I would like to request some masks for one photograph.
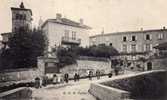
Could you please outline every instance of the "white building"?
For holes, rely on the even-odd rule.
[[[139,59],[137,58],[142,57],[147,55],[149,56],[155,53],[155,49],[153,47],[157,46],[157,45],[162,43],[167,42],[167,30],[164,26],[162,29],[142,30],[144,29],[137,31],[133,31],[119,32],[111,33],[101,34],[95,35],[90,37],[90,46],[95,45],[99,45],[103,44],[104,45],[108,45],[112,46],[122,54],[121,56],[129,57],[126,59]]]
[[[56,19],[48,19],[43,23],[42,28],[42,29],[44,32],[48,37],[49,42],[48,49],[50,51],[52,47],[57,46],[64,45],[68,46],[66,45],[79,45],[84,47],[89,45],[89,31],[91,28],[89,26],[85,25],[84,24],[82,19],[80,19],[80,22],[76,22],[66,18],[62,18],[61,14],[57,14],[56,17]]]

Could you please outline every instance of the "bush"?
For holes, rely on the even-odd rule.
[[[63,66],[72,64],[76,63],[76,59],[80,56],[86,56],[97,57],[110,58],[111,56],[118,55],[118,51],[111,46],[99,45],[101,46],[93,46],[88,48],[87,46],[86,48],[80,47],[64,48],[60,47],[58,48],[56,53],[60,63],[60,66]],[[52,52],[55,52],[55,49],[53,49],[54,51]]]

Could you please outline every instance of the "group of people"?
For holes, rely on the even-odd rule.
[[[75,73],[74,76],[74,82],[79,81],[80,77],[81,76],[77,73]]]
[[[69,76],[69,75],[70,74],[66,73],[62,75],[58,75],[54,74],[52,80],[51,78],[51,82],[49,83],[48,82],[49,78],[47,76],[43,77],[43,79],[37,78],[35,79],[36,83],[35,81],[36,84],[35,87],[40,88],[42,86],[46,86],[48,84],[52,83],[53,84],[65,83],[63,82],[68,83],[70,79]],[[97,79],[101,79],[100,78],[102,75],[100,71],[101,70],[97,70],[95,73],[95,75],[91,69],[89,72],[88,70],[88,75],[87,76],[89,80],[92,80],[93,77],[96,77]],[[74,80],[74,82],[75,82],[79,81],[81,77],[80,77],[79,73],[74,73],[74,74],[73,78],[70,78]],[[112,73],[111,71],[109,74],[108,72],[108,77],[111,78],[113,74]]]
[[[101,75],[102,75],[100,71],[101,70],[97,70],[95,74],[95,77],[96,75],[97,79],[100,79]],[[93,75],[94,77],[93,71],[90,71],[89,70],[88,75],[89,80],[92,80]]]

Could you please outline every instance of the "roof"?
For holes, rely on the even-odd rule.
[[[154,47],[155,49],[166,50],[167,50],[167,42],[164,42]]]
[[[29,11],[31,14],[32,16],[32,10],[31,9],[19,8],[11,7],[11,10],[20,10]]]
[[[46,22],[51,22],[59,24],[71,26],[81,28],[87,29],[91,29],[92,28],[86,25],[82,25],[79,23],[66,18],[61,18],[60,20],[54,19],[48,19],[43,23],[42,27],[43,27],[48,23]]]
[[[98,37],[99,36],[103,36],[101,35],[105,36],[114,35],[126,34],[133,33],[131,34],[141,33],[154,32],[159,32],[166,31],[167,33],[167,29],[154,29],[150,30],[146,30],[134,31],[129,31],[119,32],[107,33],[103,34],[99,34],[91,36],[89,37],[91,38]]]

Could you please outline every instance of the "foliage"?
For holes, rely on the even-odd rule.
[[[88,48],[89,47],[83,48],[84,47],[72,48],[76,50],[73,51],[76,51],[77,55],[82,56],[88,56],[97,57],[101,57],[110,58],[111,56],[118,55],[118,52],[114,47],[110,46],[102,45],[98,45],[100,46],[92,46]]]
[[[146,62],[148,60],[146,58],[142,57],[141,58],[140,56],[139,61]]]
[[[77,56],[75,52],[71,49],[61,48],[60,47],[57,51],[57,56],[59,60],[60,66],[63,66],[72,64],[76,63],[76,60]]]
[[[109,58],[114,55],[117,55],[118,53],[118,51],[111,46],[93,46],[91,47],[87,48],[89,47],[83,48],[84,47],[79,47],[65,48],[59,47],[57,51],[57,56],[59,60],[59,61],[62,66],[71,64],[76,63],[76,61],[77,57],[82,56],[101,57]]]
[[[24,29],[20,29],[20,31],[16,33],[13,33],[13,36],[10,38],[9,39],[8,44],[9,48],[2,51],[0,59],[4,58],[3,59],[1,62],[1,67],[2,69],[15,68],[23,68],[36,67],[37,65],[37,57],[40,56],[44,55],[44,52],[46,48],[47,44],[47,39],[45,35],[39,30],[35,30],[31,31]]]

